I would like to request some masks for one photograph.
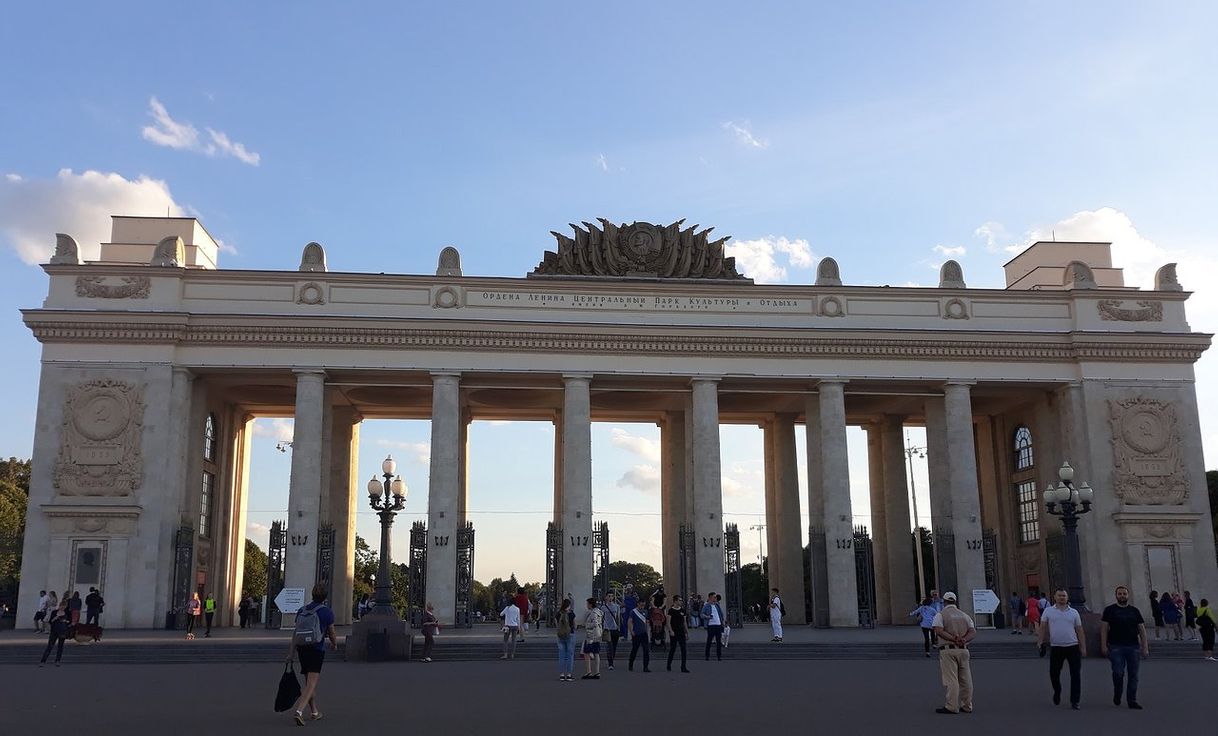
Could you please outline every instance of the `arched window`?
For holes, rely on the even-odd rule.
[[[214,414],[209,413],[206,418],[205,423],[204,435],[203,456],[204,460],[211,462],[215,462],[216,456],[217,438],[216,429],[216,418]]]
[[[1015,433],[1014,445],[1015,463],[1015,473],[1033,468],[1034,463],[1032,436],[1030,430],[1025,426],[1020,426]]]

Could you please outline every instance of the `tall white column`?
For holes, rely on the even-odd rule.
[[[871,521],[869,530],[872,540],[872,557],[875,594],[875,621],[880,625],[892,624],[888,558],[889,550],[886,495],[882,433],[882,424],[870,423],[865,426],[868,442],[868,460]]]
[[[949,471],[950,461],[947,448],[946,422],[944,404],[942,397],[930,397],[924,402],[927,442],[931,526],[936,539],[935,548],[935,581],[927,586],[935,588],[941,593],[948,590],[957,591],[954,545],[950,553],[940,544],[943,532],[954,535],[952,517],[951,488]]]
[[[774,439],[773,446],[777,535],[772,554],[781,560],[778,578],[771,577],[771,587],[778,587],[787,612],[784,622],[794,625],[803,625],[806,621],[801,520],[795,441],[795,416],[790,414],[778,414],[771,425]]]
[[[456,531],[459,519],[461,411],[460,400],[459,373],[433,373],[433,384],[428,511],[428,542],[426,572],[426,599],[435,606],[435,612],[440,621],[452,622],[455,612],[456,578]]]
[[[725,571],[723,540],[721,458],[717,388],[717,379],[700,377],[692,379],[692,475],[696,590],[704,596],[712,591],[724,597]]]
[[[775,435],[773,419],[769,419],[760,424],[763,431],[763,460],[765,527],[765,555],[763,572],[767,591],[772,587],[780,587],[781,571],[783,559],[780,553],[778,538],[779,533],[777,489],[778,483],[775,458]]]
[[[304,588],[307,596],[315,582],[317,550],[317,532],[320,520],[320,506],[322,491],[322,462],[325,409],[324,371],[313,369],[295,370],[297,380],[292,449],[287,527],[288,541],[285,563],[285,588]],[[285,611],[285,615],[296,613]]]
[[[355,527],[357,502],[365,497],[364,486],[359,474],[359,429],[362,418],[353,407],[338,407],[333,410],[331,421],[329,474],[327,480],[329,487],[328,521],[333,524],[335,530],[331,600],[337,624],[350,624],[353,602],[354,550],[356,531]],[[398,534],[408,533],[406,529],[397,529]],[[392,560],[396,563],[406,560]]]
[[[947,453],[949,458],[949,480],[951,495],[958,598],[961,609],[972,613],[972,590],[985,588],[980,499],[978,485],[970,391],[971,382],[948,382],[944,388],[944,399]]]
[[[684,412],[668,412],[660,425],[661,433],[661,510],[662,572],[666,590],[671,594],[680,593],[680,552],[679,537],[680,527],[687,522],[686,507],[686,458],[685,419]]]
[[[855,627],[859,626],[856,570],[853,543],[853,522],[851,505],[844,397],[845,381],[825,380],[818,383],[821,432],[822,484],[824,491],[824,508],[829,598],[829,624],[834,627]]]
[[[807,506],[809,514],[810,564],[810,586],[813,610],[812,623],[818,627],[829,626],[828,587],[825,544],[819,543],[824,538],[824,490],[823,486],[820,411],[819,396],[809,395],[806,401],[805,422],[806,429],[807,495]]]
[[[578,609],[580,603],[592,595],[593,585],[592,520],[590,375],[564,375],[564,397],[562,431],[562,499],[561,508],[564,543],[562,565],[563,595],[571,594]]]
[[[888,415],[882,426],[882,437],[885,489],[888,589],[891,622],[901,624],[912,624],[916,622],[906,615],[917,605],[916,592],[914,554],[912,545],[910,512],[903,435],[902,417]]]

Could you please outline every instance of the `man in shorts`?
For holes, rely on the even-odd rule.
[[[586,674],[580,679],[587,679],[591,680],[600,679],[600,664],[599,660],[600,646],[603,633],[603,613],[598,607],[596,598],[587,598],[587,609],[580,626],[585,629],[585,637],[582,652],[586,667]]]
[[[336,635],[334,626],[335,618],[333,611],[324,603],[328,594],[327,586],[317,583],[312,590],[312,602],[297,612],[298,618],[307,613],[316,615],[322,634],[321,638],[317,643],[297,645],[296,634],[293,634],[287,658],[290,664],[294,654],[298,655],[301,674],[305,675],[305,682],[299,698],[293,706],[292,716],[297,725],[305,726],[304,706],[308,705],[310,709],[310,720],[319,720],[323,717],[317,707],[316,691],[325,656],[327,638],[332,648],[337,648]]]

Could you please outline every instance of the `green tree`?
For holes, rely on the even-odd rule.
[[[760,563],[749,563],[741,567],[741,588],[743,603],[746,612],[752,611],[755,605],[767,606],[769,599],[767,582]]]
[[[656,590],[663,587],[663,579],[659,571],[647,563],[636,563],[624,561],[612,561],[609,566],[609,584],[611,589],[621,586],[632,585],[639,596],[649,596]]]
[[[256,599],[260,600],[267,594],[267,578],[268,556],[253,540],[245,539],[245,546],[243,585],[243,591]]]
[[[26,514],[28,504],[30,477],[30,461],[11,458],[0,462],[0,601],[15,603],[19,581]]]
[[[357,534],[355,548],[354,580],[353,593],[357,601],[364,595],[372,596],[374,591],[373,581],[379,565],[379,555],[371,549],[366,541]]]

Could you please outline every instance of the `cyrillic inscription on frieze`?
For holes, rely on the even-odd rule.
[[[61,436],[60,451],[53,474],[53,484],[61,495],[108,496],[128,496],[141,485],[142,478],[142,460],[141,453],[143,404],[141,387],[115,380],[99,379],[68,387]]]
[[[1113,481],[1115,493],[1126,503],[1149,505],[1182,505],[1188,497],[1189,479],[1182,462],[1175,405],[1143,397],[1108,401],[1115,463]]]
[[[809,299],[781,298],[698,297],[666,294],[622,294],[579,292],[555,293],[482,290],[468,292],[466,304],[472,306],[535,308],[555,310],[671,312],[716,312],[813,314],[813,301]]]

